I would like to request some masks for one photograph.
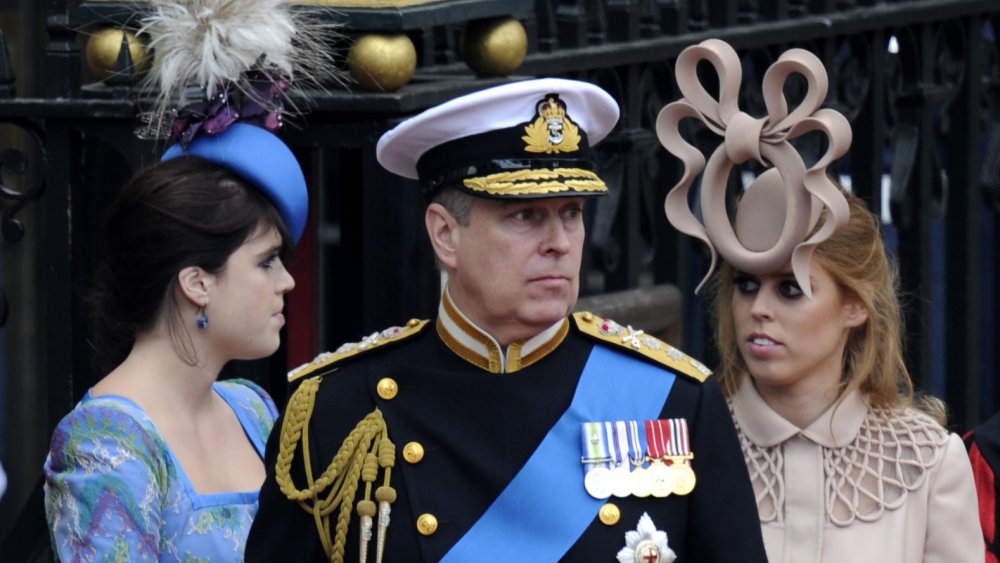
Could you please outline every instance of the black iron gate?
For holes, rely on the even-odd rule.
[[[807,47],[826,63],[832,83],[828,103],[848,116],[854,128],[854,146],[835,171],[887,219],[886,231],[899,257],[906,299],[908,359],[920,387],[947,400],[955,429],[966,429],[1000,408],[1000,386],[995,385],[998,313],[996,220],[1000,199],[1000,8],[996,0],[434,0],[422,2],[377,2],[378,9],[342,4],[332,12],[316,6],[304,7],[345,23],[343,53],[366,36],[406,38],[416,54],[416,70],[400,89],[386,94],[337,85],[318,95],[308,114],[283,133],[306,167],[316,206],[297,272],[300,285],[290,298],[296,314],[281,352],[268,362],[248,366],[281,401],[283,373],[290,361],[412,317],[434,314],[439,283],[423,233],[418,189],[381,170],[373,158],[377,136],[402,118],[443,100],[498,82],[526,76],[564,76],[596,82],[612,93],[622,108],[621,123],[601,148],[602,172],[612,190],[591,212],[582,288],[587,295],[667,283],[678,285],[685,299],[683,348],[710,360],[700,302],[691,294],[705,267],[701,249],[674,233],[662,215],[662,199],[679,175],[677,164],[657,144],[652,125],[661,106],[677,97],[671,66],[684,46],[715,36],[736,46],[747,68],[762,70],[789,46]],[[146,2],[48,0],[45,9],[48,45],[31,63],[44,74],[44,93],[19,97],[6,42],[0,52],[0,231],[4,236],[0,288],[0,367],[3,460],[12,484],[0,508],[0,537],[9,529],[37,478],[52,427],[93,381],[80,292],[89,277],[100,213],[122,182],[137,168],[156,159],[157,147],[132,137],[137,101],[130,58],[119,57],[104,82],[84,60],[90,41],[133,28]],[[488,32],[512,18],[524,26],[527,56],[509,78],[474,73],[462,56],[502,59],[515,44],[485,53],[460,52],[467,34]],[[758,98],[750,87],[743,106],[760,115]],[[35,0],[7,0],[0,9],[13,9]],[[3,29],[7,41],[20,34]]]

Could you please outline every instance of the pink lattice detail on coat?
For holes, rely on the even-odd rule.
[[[895,510],[904,504],[908,493],[919,488],[927,477],[929,470],[937,465],[944,452],[949,434],[929,416],[914,409],[897,410],[871,409],[856,438],[844,447],[823,449],[825,484],[828,516],[831,522],[839,526],[848,526],[856,520],[868,522],[877,520],[887,510]]]
[[[822,449],[827,519],[834,525],[845,527],[858,520],[866,522],[876,521],[886,512],[903,506],[909,493],[919,488],[928,477],[929,471],[939,463],[948,440],[948,432],[929,416],[915,409],[893,410],[876,408],[870,410],[858,433],[850,443],[840,447]],[[781,444],[768,447],[758,446],[748,439],[734,417],[741,447],[755,494],[761,523],[784,522],[785,485],[784,480],[784,456]]]
[[[769,447],[760,447],[749,440],[740,427],[739,423],[733,414],[734,422],[755,495],[761,522],[784,522],[784,507],[785,488],[783,478],[784,460],[780,445]],[[730,410],[732,415],[732,404]]]

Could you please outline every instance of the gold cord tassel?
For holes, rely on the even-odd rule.
[[[376,514],[376,504],[371,499],[371,489],[380,468],[385,472],[385,484],[376,491],[376,498],[379,502],[379,536],[377,544],[377,561],[381,561],[385,538],[385,529],[388,525],[388,504],[395,500],[395,492],[389,484],[395,457],[395,446],[388,437],[387,428],[381,411],[377,408],[358,423],[345,439],[330,464],[318,478],[314,479],[310,455],[308,426],[319,385],[319,378],[305,380],[289,400],[281,431],[276,469],[276,480],[282,492],[313,516],[325,552],[330,561],[343,563],[347,533],[352,513],[351,509],[360,481],[365,481],[365,496],[356,507],[360,520],[360,562],[365,563],[371,536],[372,521]],[[298,442],[301,442],[307,485],[304,489],[297,489],[291,478],[291,466]],[[331,537],[330,514],[337,509],[335,533]],[[385,525],[382,525],[381,504],[385,504]]]
[[[395,457],[395,446],[384,434],[379,449],[378,463],[380,467],[384,469],[384,484],[376,490],[376,499],[378,503],[378,527],[376,549],[376,563],[381,563],[383,556],[387,531],[390,521],[391,504],[396,501],[396,491],[389,485]]]
[[[372,537],[373,519],[371,515],[366,513],[363,513],[361,509],[361,503],[366,502],[362,500],[359,504],[358,511],[361,519],[361,523],[359,547],[359,559],[360,563],[366,563],[367,559],[369,543]]]
[[[372,524],[376,511],[375,503],[370,500],[372,483],[376,480],[378,468],[377,459],[374,453],[368,453],[365,458],[362,474],[362,479],[365,483],[365,498],[357,503],[357,512],[361,519],[361,542],[359,547],[361,563],[366,563],[369,544],[372,534]]]

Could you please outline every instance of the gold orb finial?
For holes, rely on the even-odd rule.
[[[145,42],[131,31],[118,28],[104,28],[92,34],[88,39],[85,50],[85,59],[87,65],[101,81],[106,80],[115,74],[118,57],[121,50],[123,33],[125,35],[129,49],[129,53],[133,64],[133,75],[138,75],[145,71],[149,63],[148,53]]]
[[[527,35],[523,26],[518,20],[508,17],[499,17],[470,21],[467,25],[462,37],[462,51],[465,62],[473,71],[482,76],[507,76],[520,67],[527,53]]]
[[[350,50],[348,57],[348,67],[351,74],[364,89],[375,92],[392,92],[400,89],[410,80],[416,68],[417,59],[415,47],[406,34],[367,34],[358,38]]]

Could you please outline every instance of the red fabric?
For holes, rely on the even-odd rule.
[[[977,444],[973,442],[969,451],[970,458],[976,483],[977,493],[979,504],[980,520],[982,525],[984,537],[988,545],[996,544],[996,499],[995,476],[993,470],[981,453]],[[987,547],[986,554],[986,563],[1000,563],[997,557]]]
[[[309,216],[302,236],[295,250],[295,262],[288,268],[296,283],[295,289],[285,296],[288,321],[286,327],[287,362],[286,371],[311,361],[315,355],[318,345],[317,312],[317,255],[319,251],[316,234],[315,222],[318,216],[315,203],[310,204]],[[310,201],[314,202],[318,200],[314,189],[310,189]],[[308,167],[304,170],[309,178],[313,177]]]

